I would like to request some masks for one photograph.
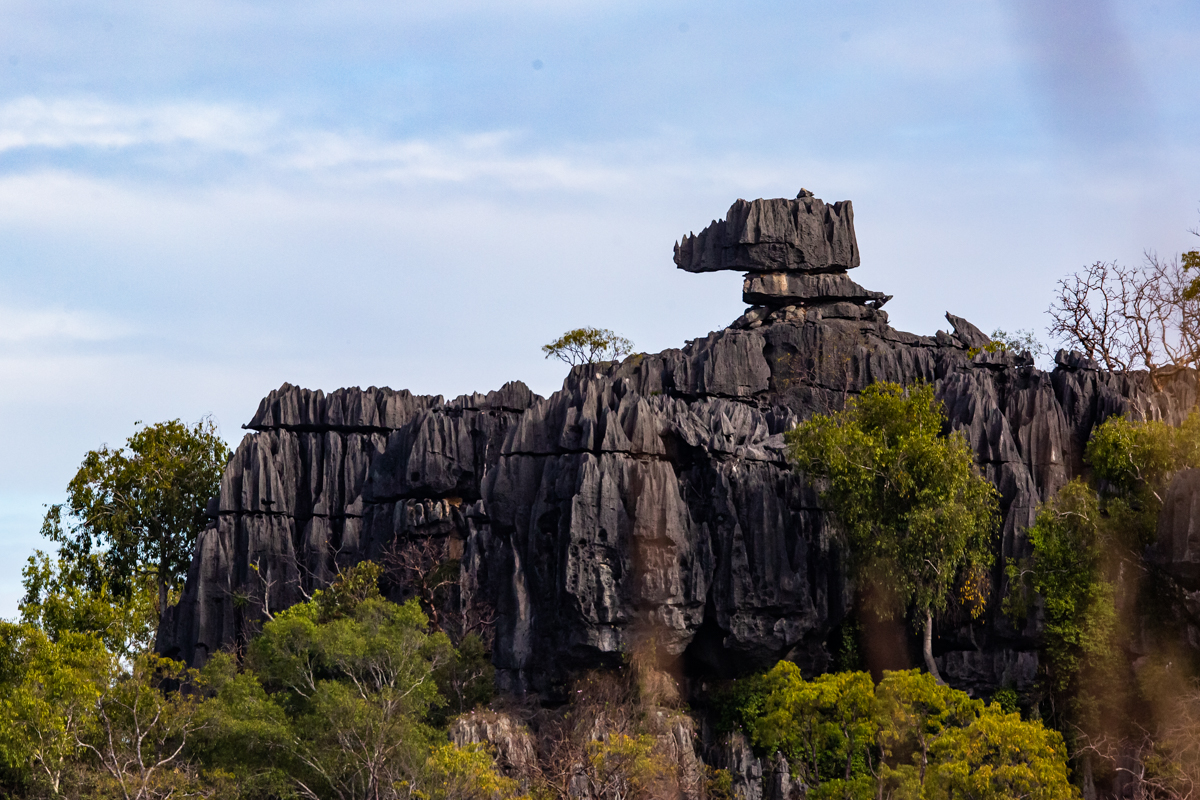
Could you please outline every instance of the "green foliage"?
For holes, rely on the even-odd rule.
[[[671,782],[673,767],[656,749],[654,737],[647,734],[631,735],[623,733],[609,733],[603,738],[589,742],[586,747],[587,769],[585,773],[589,784],[590,796],[599,800],[620,800],[631,797],[651,797],[657,794],[654,790],[662,784]]]
[[[205,524],[204,509],[207,500],[216,494],[229,452],[211,420],[203,420],[190,427],[177,419],[144,427],[128,438],[125,448],[104,447],[88,453],[75,477],[69,482],[67,504],[51,506],[43,522],[42,535],[60,545],[60,558],[82,574],[86,587],[95,593],[104,582],[116,596],[130,597],[138,584],[151,575],[158,590],[158,615],[163,612],[170,590],[181,581],[189,565],[196,537]]]
[[[716,730],[720,733],[727,733],[739,730],[749,730],[750,723],[762,714],[766,698],[769,692],[765,674],[758,674],[739,679],[718,688],[712,695],[712,706],[716,713]]]
[[[619,360],[632,350],[632,342],[607,329],[585,327],[569,331],[554,341],[542,347],[546,358],[554,357],[572,366]]]
[[[935,767],[928,776],[923,796],[932,800],[954,800],[969,798],[973,800],[1008,800],[1012,798],[1027,798],[1031,800],[1056,800],[1079,797],[1079,791],[1068,782],[1067,756],[1066,747],[1060,734],[1035,722],[1023,721],[1018,713],[1006,713],[994,704],[983,709],[969,726],[951,728],[932,750]]]
[[[1127,701],[1130,687],[1123,677],[1117,636],[1117,596],[1124,565],[1140,565],[1142,548],[1153,542],[1166,488],[1177,470],[1200,465],[1200,415],[1194,412],[1177,428],[1158,421],[1135,422],[1113,416],[1094,431],[1085,451],[1085,460],[1092,468],[1091,480],[1074,479],[1041,508],[1027,534],[1033,557],[1010,560],[1006,570],[1011,589],[1005,602],[1006,611],[1017,620],[1026,617],[1035,596],[1042,599],[1044,623],[1042,668],[1044,690],[1050,702],[1050,713],[1063,728],[1098,733],[1102,718],[1120,718],[1128,714],[1120,705]]]
[[[992,702],[996,703],[1006,713],[1019,713],[1020,709],[1020,698],[1016,691],[1010,687],[1005,687],[996,691],[992,698]]]
[[[1078,792],[1069,784],[1066,749],[1061,736],[1038,722],[1025,721],[995,704],[986,706],[918,671],[888,672],[876,687],[866,673],[835,673],[805,681],[794,664],[782,661],[763,678],[769,691],[757,715],[747,721],[753,742],[764,752],[782,751],[795,776],[803,780],[812,798],[872,798],[882,796],[905,798],[1078,798]]]
[[[931,385],[917,385],[906,390],[895,383],[873,383],[841,413],[815,416],[786,435],[797,466],[808,474],[829,480],[821,498],[836,515],[849,545],[853,567],[862,584],[877,589],[865,598],[871,610],[886,619],[911,607],[921,613],[944,610],[956,582],[986,570],[991,562],[991,541],[997,526],[998,506],[995,488],[977,473],[969,446],[962,434],[941,435],[947,421]],[[978,603],[972,613],[983,610]]]
[[[131,658],[150,649],[157,629],[154,586],[148,580],[133,584],[127,594],[119,595],[111,591],[108,581],[101,579],[97,588],[88,589],[90,577],[103,573],[96,554],[84,557],[83,562],[60,559],[54,562],[40,550],[30,557],[23,571],[24,596],[19,605],[22,623],[41,629],[52,641],[59,641],[68,633],[95,634],[109,650],[124,658]]]
[[[163,686],[184,683],[199,689],[199,676],[177,663],[145,652],[127,660],[108,650],[100,636],[62,630],[54,640],[37,627],[4,623],[5,671],[0,691],[0,763],[6,770],[9,786],[21,786],[34,797],[95,796],[155,797],[195,785],[197,778],[179,758],[189,738],[198,728],[199,695],[194,692],[163,692]]]
[[[433,673],[450,659],[453,651],[445,634],[428,634],[426,618],[415,600],[400,606],[377,596],[378,571],[366,566],[344,573],[342,579],[321,596],[276,615],[249,646],[248,662],[255,676],[225,682],[229,689],[217,695],[223,719],[256,719],[255,729],[238,733],[239,737],[253,736],[280,749],[290,760],[288,771],[299,790],[350,796],[394,797],[401,782],[410,781],[419,772],[436,732],[424,721],[430,710],[442,704]],[[240,766],[221,761],[218,766]]]
[[[446,744],[433,749],[426,763],[428,790],[416,792],[416,796],[422,800],[522,800],[529,797],[520,792],[516,781],[505,777],[497,771],[491,754],[481,745],[473,744],[462,747],[452,744]]]
[[[1054,499],[1040,510],[1034,525],[1027,533],[1034,552],[1033,563],[1021,562],[1009,568],[1010,579],[1028,576],[1034,592],[1044,600],[1044,650],[1048,666],[1049,689],[1057,696],[1064,696],[1076,686],[1082,666],[1086,663],[1109,668],[1117,649],[1113,637],[1116,615],[1113,599],[1114,587],[1104,574],[1104,559],[1108,544],[1098,496],[1082,481],[1077,479],[1064,487]]]
[[[349,616],[353,616],[362,603],[380,597],[379,581],[383,571],[380,565],[371,561],[362,561],[340,572],[327,588],[313,592],[310,608],[306,610],[298,605],[292,613],[307,613],[308,610],[315,611],[317,621],[327,622]]]
[[[444,664],[435,670],[434,677],[441,696],[445,699],[444,713],[433,716],[435,722],[452,716],[456,716],[488,703],[494,694],[494,669],[488,652],[481,638],[476,633],[469,633],[458,645]]]
[[[993,353],[1006,351],[1016,354],[1028,352],[1032,357],[1037,358],[1048,354],[1048,350],[1037,338],[1032,330],[1018,330],[1011,334],[997,327],[991,335],[990,342],[982,347],[982,351]],[[972,357],[979,352],[980,348],[973,348],[968,351],[968,356]]]
[[[875,742],[878,726],[874,705],[874,686],[868,674],[860,672],[826,674],[805,682],[797,665],[783,661],[765,676],[767,692],[761,715],[749,721],[750,740],[758,748],[767,752],[780,751],[787,757],[793,772],[811,787],[822,787],[819,796],[873,796],[873,782],[869,773],[870,749]]]

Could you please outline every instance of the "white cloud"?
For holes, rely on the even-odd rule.
[[[5,345],[43,343],[94,342],[114,340],[129,335],[133,330],[127,325],[93,313],[55,309],[23,309],[10,306],[0,306],[0,343]]]
[[[108,103],[93,99],[44,99],[25,97],[0,105],[0,152],[37,148],[56,149],[79,148],[117,149],[149,145],[170,145],[189,144],[226,152],[255,153],[264,145],[275,122],[274,115],[249,111],[234,106],[192,103],[179,103],[145,107]]]

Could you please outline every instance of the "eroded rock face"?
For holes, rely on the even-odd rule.
[[[1007,353],[967,355],[977,329],[958,319],[955,333],[924,337],[899,332],[880,322],[817,318],[718,332],[679,349],[573,370],[560,391],[543,399],[519,384],[450,401],[381,389],[341,390],[328,396],[286,385],[265,399],[225,473],[213,525],[201,535],[182,601],[168,611],[159,634],[159,650],[198,664],[216,648],[235,647],[256,629],[264,615],[299,601],[349,563],[380,556],[393,542],[448,538],[460,555],[463,600],[495,613],[495,660],[503,685],[514,691],[550,690],[569,669],[618,662],[635,634],[652,633],[660,647],[700,674],[732,674],[786,656],[815,671],[831,663],[826,640],[846,614],[851,595],[843,563],[816,490],[788,466],[782,434],[800,418],[834,409],[874,380],[934,382],[954,428],[965,432],[984,472],[1002,493],[1003,525],[996,560],[1026,552],[1024,533],[1040,503],[1080,471],[1083,448],[1092,427],[1115,412],[1180,421],[1194,400],[1194,383],[1185,375],[1157,394],[1140,378],[1063,365],[1048,374]],[[1001,683],[1024,683],[1036,665],[1034,631],[1017,631],[993,610],[985,623],[942,630],[938,646],[951,682],[981,692]],[[1190,528],[1175,526],[1162,545],[1182,564],[1194,548]]]
[[[730,207],[725,220],[714,221],[699,233],[686,235],[676,244],[674,260],[679,268],[691,272],[706,272],[722,270],[755,271],[801,270],[806,272],[859,267],[860,258],[854,230],[853,209],[849,200],[828,205],[803,189],[796,199],[738,200]]]
[[[818,491],[789,465],[782,435],[801,418],[835,410],[875,380],[933,383],[954,428],[967,436],[982,471],[1000,490],[1003,519],[992,585],[1001,588],[1004,559],[1029,552],[1024,534],[1040,504],[1081,471],[1084,446],[1093,428],[1113,413],[1179,422],[1196,403],[1195,377],[1181,372],[1157,392],[1142,375],[1108,375],[1080,356],[1060,352],[1054,372],[1039,371],[1024,354],[976,352],[988,338],[963,318],[947,315],[953,331],[923,337],[894,330],[867,292],[854,300],[753,309],[733,326],[670,350],[572,370],[561,390],[544,399],[518,383],[449,401],[386,389],[342,389],[330,394],[285,385],[263,400],[224,475],[211,526],[201,534],[181,602],[167,611],[156,642],[160,651],[198,665],[215,649],[240,647],[268,614],[298,602],[349,564],[429,541],[459,563],[459,613],[493,628],[498,680],[505,691],[559,693],[571,670],[619,663],[635,639],[651,639],[686,675],[731,676],[789,657],[811,672],[831,666],[830,637],[848,613],[853,591]],[[770,245],[762,261],[792,282],[791,265],[857,265],[849,204],[829,206],[806,197],[736,205],[725,224],[696,240],[730,242],[732,256],[680,251],[689,266],[733,263],[751,248]],[[942,619],[935,648],[951,683],[984,695],[999,685],[1026,685],[1036,672],[1037,620],[1018,631],[999,611],[1001,597],[993,596],[982,621]],[[1183,580],[1196,571],[1191,493],[1172,488],[1177,522],[1168,522],[1161,553]],[[816,279],[843,281],[836,269]]]

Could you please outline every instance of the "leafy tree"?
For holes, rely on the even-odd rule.
[[[99,693],[94,708],[94,721],[87,735],[77,737],[78,744],[91,754],[98,766],[99,779],[93,786],[126,800],[146,800],[169,797],[186,792],[194,793],[201,781],[184,759],[185,749],[201,723],[202,684],[197,673],[180,663],[151,654],[143,654],[126,670],[109,661],[106,670],[100,674]],[[164,690],[185,685],[191,690]]]
[[[967,600],[974,615],[981,614],[985,600],[981,582],[991,562],[991,542],[997,527],[998,507],[995,489],[977,472],[969,446],[961,433],[941,435],[948,422],[930,384],[908,388],[882,381],[871,385],[838,414],[814,416],[786,434],[797,467],[810,475],[829,480],[821,500],[835,513],[848,544],[854,570],[860,584],[875,590],[865,596],[868,608],[885,619],[910,608],[923,628],[923,650],[927,669],[940,681],[932,651],[933,612],[944,610],[957,582],[976,588]]]
[[[656,749],[655,739],[647,734],[631,735],[623,733],[608,733],[603,738],[587,743],[587,768],[584,773],[588,781],[589,796],[598,800],[622,800],[633,797],[651,797],[662,796],[654,790],[662,783],[674,783],[672,766]]]
[[[1010,333],[998,328],[991,333],[989,343],[980,348],[973,348],[967,352],[972,356],[982,350],[986,352],[1001,352],[1006,351],[1017,354],[1027,352],[1033,357],[1037,358],[1048,354],[1046,347],[1037,338],[1032,330],[1023,329]]]
[[[141,800],[168,796],[181,789],[198,787],[198,777],[184,762],[184,748],[197,729],[200,697],[195,691],[164,693],[164,685],[188,684],[199,689],[198,676],[176,663],[145,652],[127,661],[107,649],[98,635],[64,631],[54,641],[36,627],[6,623],[5,642],[10,650],[5,662],[12,665],[0,688],[0,757],[34,796],[114,796]]]
[[[100,677],[106,668],[109,657],[96,637],[67,633],[54,642],[42,631],[28,625],[1,623],[8,667],[0,688],[0,760],[17,781],[49,796],[60,797],[79,774],[80,739],[89,739],[96,728],[95,705],[100,695]]]
[[[446,635],[427,633],[427,620],[415,599],[401,606],[381,598],[371,576],[378,579],[378,566],[366,563],[345,572],[329,590],[275,615],[249,647],[248,663],[258,676],[237,682],[226,681],[226,693],[218,695],[218,702],[232,704],[259,721],[256,731],[291,760],[290,777],[301,796],[316,798],[400,797],[401,784],[418,776],[435,733],[423,720],[431,708],[441,703],[433,672],[450,658],[452,649]],[[275,739],[282,725],[288,730],[281,740]],[[233,720],[235,713],[227,710],[222,717]]]
[[[936,756],[941,741],[950,731],[970,725],[982,708],[982,703],[937,682],[932,675],[915,670],[886,672],[875,692],[879,729],[879,741],[883,763],[881,778],[887,785],[925,788],[931,766],[936,766]],[[911,764],[903,761],[907,753]]]
[[[99,556],[93,553],[82,560],[51,560],[44,552],[35,551],[23,571],[24,596],[19,606],[22,622],[44,632],[55,643],[70,633],[94,634],[99,637],[106,648],[121,658],[130,659],[151,649],[156,631],[157,618],[153,588],[147,581],[135,583],[127,596],[119,596],[112,591],[107,581],[102,580],[96,589],[88,589],[92,577],[103,572]]]
[[[607,329],[585,327],[569,331],[554,341],[541,347],[547,358],[554,357],[572,366],[618,360],[631,352],[632,342]]]
[[[1076,800],[1079,795],[1068,781],[1067,754],[1061,735],[1036,721],[1026,721],[994,704],[987,706],[917,670],[886,672],[877,687],[866,673],[833,673],[805,681],[796,665],[782,661],[763,677],[769,691],[759,709],[747,715],[752,740],[761,753],[782,752],[795,776],[802,780],[811,798],[863,798],[889,797],[955,800],[1022,797],[1046,800]]]
[[[768,753],[778,750],[788,759],[793,771],[810,787],[822,787],[821,795],[871,797],[874,793],[869,764],[878,726],[874,705],[874,686],[869,675],[863,672],[831,673],[806,681],[795,664],[782,660],[765,677],[767,693],[760,716],[750,720],[750,742]]]
[[[1059,733],[1040,724],[1023,721],[1018,713],[1005,713],[996,703],[981,709],[977,718],[968,726],[950,728],[932,750],[936,762],[922,796],[931,800],[1009,800],[1013,797],[1031,800],[1074,800],[1081,795],[1069,782],[1066,747]]]
[[[129,597],[140,580],[151,577],[156,588],[159,617],[165,611],[169,593],[187,572],[197,535],[205,524],[204,508],[207,500],[216,494],[229,453],[210,418],[189,427],[177,419],[144,427],[128,438],[126,447],[114,449],[104,446],[87,454],[79,470],[68,486],[66,504],[52,505],[45,518],[41,534],[60,545],[60,558],[73,564],[72,569],[88,571],[88,588],[96,592],[104,582],[115,595]]]
[[[528,795],[519,792],[517,781],[505,777],[497,771],[491,754],[481,745],[474,744],[460,747],[452,743],[433,748],[426,764],[427,776],[425,780],[429,790],[416,792],[422,800],[528,800]]]

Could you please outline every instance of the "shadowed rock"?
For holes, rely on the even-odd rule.
[[[684,236],[675,246],[674,261],[678,268],[691,272],[707,272],[723,270],[748,271],[826,271],[859,267],[859,253],[854,231],[853,209],[849,200],[828,205],[803,189],[797,199],[760,199],[752,201],[738,200],[730,207],[725,220],[713,222],[698,234]]]
[[[853,281],[845,273],[821,274],[814,275],[798,273],[770,272],[748,274],[743,283],[743,302],[771,306],[797,305],[806,306],[844,302],[859,304],[871,303],[875,307],[880,307],[890,299],[890,295],[865,289]]]

